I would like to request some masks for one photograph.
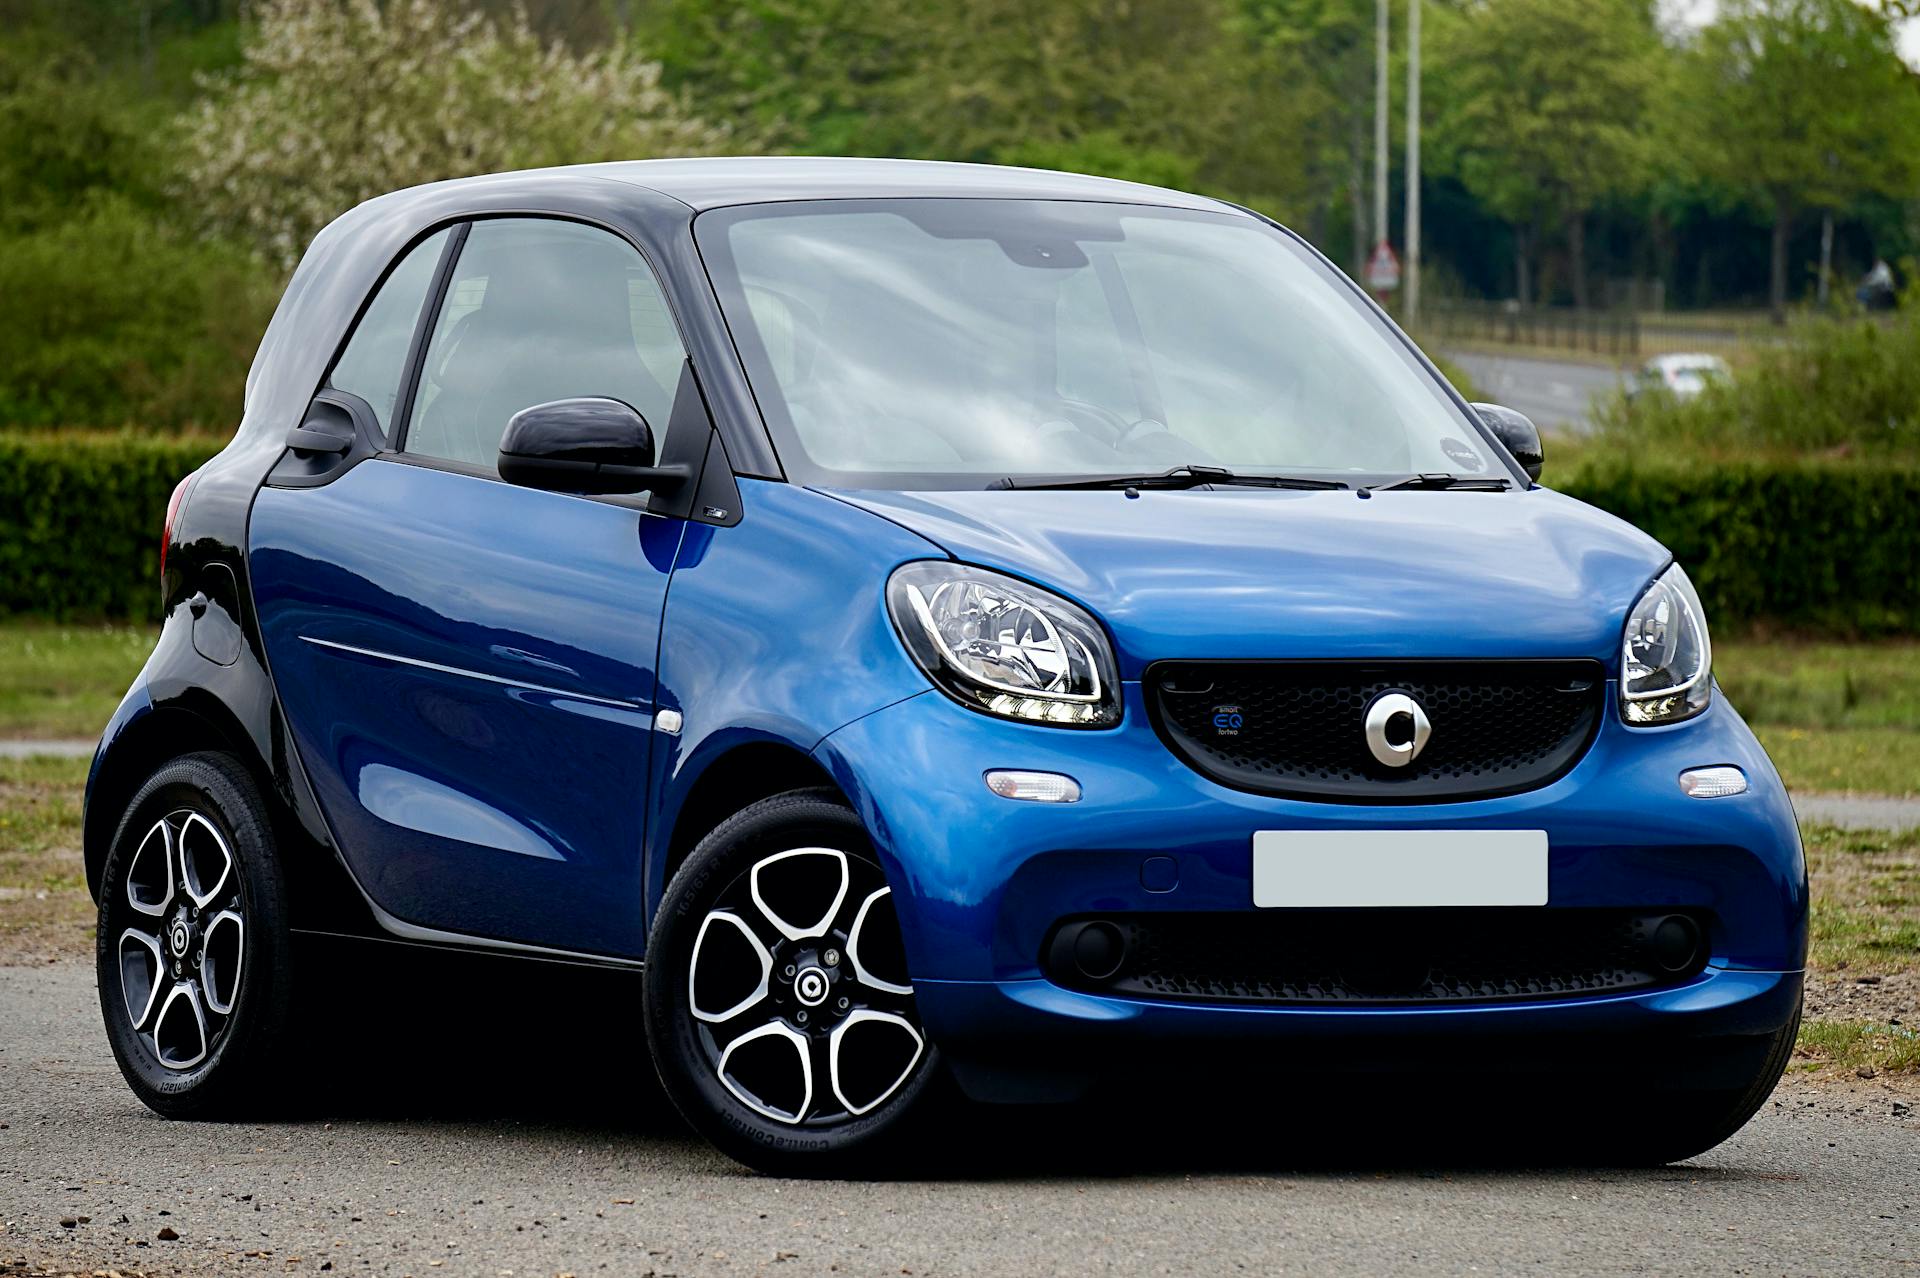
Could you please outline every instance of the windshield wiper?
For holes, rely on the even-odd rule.
[[[1510,488],[1509,481],[1503,478],[1463,476],[1442,472],[1427,472],[1408,475],[1400,478],[1364,486],[1358,490],[1361,495],[1382,491],[1398,489],[1497,491]]]
[[[1348,486],[1338,481],[1288,475],[1238,474],[1224,468],[1202,465],[1182,465],[1154,474],[1020,479],[1005,477],[988,484],[990,488],[1027,490],[1184,489],[1207,485],[1216,485],[1308,490],[1340,490]]]

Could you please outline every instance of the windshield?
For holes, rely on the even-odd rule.
[[[1249,217],[1131,205],[1057,201],[898,199],[755,205],[712,211],[695,229],[757,399],[790,475],[804,482],[893,487],[968,487],[1010,478],[1152,473],[1179,466],[1219,467],[1240,475],[1313,475],[1358,482],[1387,475],[1434,472],[1507,478],[1493,448],[1431,375],[1352,290],[1306,248]]]

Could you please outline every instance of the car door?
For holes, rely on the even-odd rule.
[[[302,759],[346,864],[378,908],[414,927],[602,955],[642,953],[641,856],[661,609],[683,521],[646,511],[646,498],[594,498],[527,489],[500,480],[493,463],[508,418],[529,405],[576,396],[612,396],[640,409],[669,455],[696,392],[659,282],[634,247],[601,228],[549,218],[481,219],[431,236],[401,258],[374,296],[309,413],[309,426],[379,441],[368,457],[292,452],[257,496],[250,523],[250,576],[274,682]]]

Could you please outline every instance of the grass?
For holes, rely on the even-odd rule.
[[[154,630],[146,626],[70,626],[10,620],[0,624],[0,738],[96,738],[153,647]]]
[[[1803,1024],[1796,1053],[1798,1068],[1878,1073],[1920,1073],[1920,1006],[1916,1006],[1916,980],[1920,980],[1920,830],[1894,834],[1819,828],[1804,833],[1812,885],[1808,1018]]]
[[[1714,667],[1727,697],[1751,723],[1790,787],[1801,791],[1845,791],[1902,796],[1920,795],[1920,644],[1909,641],[1846,643],[1747,639],[1717,642]]]
[[[1803,1022],[1796,1045],[1796,1057],[1802,1069],[1830,1069],[1873,1077],[1880,1074],[1920,1073],[1920,1033],[1907,1026],[1824,1020]]]
[[[94,913],[85,888],[81,851],[81,799],[88,763],[86,759],[0,759],[0,959],[28,954],[82,953],[91,947]]]
[[[1920,830],[1896,834],[1822,828],[1807,831],[1806,842],[1813,893],[1812,936],[1813,965],[1821,971],[1857,977],[1901,973],[1920,967]]]

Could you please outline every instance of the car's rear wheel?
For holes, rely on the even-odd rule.
[[[282,875],[273,854],[271,829],[256,787],[240,762],[222,753],[198,753],[166,763],[139,788],[116,832],[100,880],[97,945],[97,984],[108,1040],[129,1086],[146,1105],[167,1117],[227,1117],[259,1103],[288,1022],[289,947]]]
[[[922,1110],[939,1062],[921,1026],[889,887],[859,819],[830,792],[801,791],[765,799],[734,815],[702,840],[668,886],[649,941],[645,978],[647,1027],[657,1068],[667,1091],[688,1121],[725,1153],[762,1171],[806,1175],[872,1173],[889,1165],[912,1118]]]

